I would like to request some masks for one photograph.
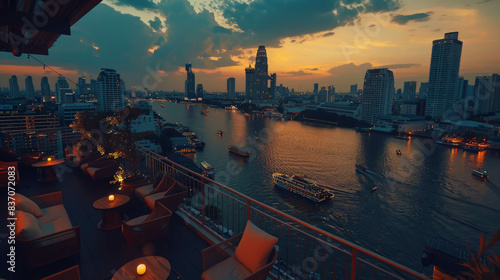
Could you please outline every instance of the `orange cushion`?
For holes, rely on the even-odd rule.
[[[22,239],[34,239],[39,237],[43,235],[42,231],[38,222],[36,218],[32,214],[21,211],[17,215],[17,224],[15,229],[16,237]]]
[[[235,257],[253,273],[254,272],[266,264],[273,249],[278,240],[277,238],[265,232],[256,226],[250,221],[248,221],[241,240],[235,251]]]
[[[43,216],[43,214],[39,206],[34,202],[30,199],[24,196],[19,193],[16,193],[14,197],[15,199],[16,209],[22,211],[29,213],[38,218],[42,216]]]

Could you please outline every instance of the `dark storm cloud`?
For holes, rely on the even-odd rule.
[[[153,28],[155,31],[159,31],[161,29],[162,25],[162,24],[161,20],[157,17],[154,18],[156,19],[152,20],[148,21],[148,22],[152,29]]]
[[[242,30],[245,35],[241,38],[243,45],[254,46],[261,44],[269,46],[279,46],[280,38],[295,37],[330,30],[340,26],[343,26],[353,21],[360,13],[373,12],[391,11],[400,7],[399,0],[374,0],[370,1],[354,0],[345,1],[333,0],[318,0],[314,1],[294,0],[255,0],[249,3],[241,3],[230,0],[226,0],[222,6],[223,14],[229,24],[233,24]],[[352,4],[357,4],[355,8]],[[341,1],[344,5],[340,5]]]
[[[328,32],[323,34],[322,33],[321,37],[329,37],[334,35],[336,33],[334,32]]]
[[[430,20],[430,16],[434,13],[432,12],[428,12],[426,13],[418,13],[410,15],[396,15],[392,18],[392,22],[393,22],[400,25],[406,25],[408,22],[413,21],[418,22],[422,22]]]
[[[119,12],[105,4],[99,4],[72,27],[72,36],[61,36],[50,50],[50,55],[46,62],[53,65],[95,74],[103,67],[115,68],[132,84],[140,84],[148,68],[169,71],[174,71],[191,61],[195,69],[212,69],[220,67],[236,65],[234,57],[246,59],[250,62],[256,50],[250,54],[241,50],[263,45],[270,47],[280,47],[285,38],[293,37],[297,38],[297,42],[317,38],[310,35],[318,32],[320,36],[332,36],[335,28],[353,23],[361,13],[391,11],[400,7],[399,0],[318,0],[314,1],[298,0],[255,0],[250,3],[239,3],[231,0],[217,1],[215,6],[229,24],[234,26],[238,31],[228,29],[219,25],[213,13],[205,9],[197,12],[188,0],[162,0],[156,4],[150,0],[118,0],[112,3],[124,6],[130,6],[140,10],[151,10],[162,15],[147,23],[142,22],[139,17]],[[158,47],[153,54],[149,50],[154,46]],[[161,32],[161,27],[167,27],[166,33]]]

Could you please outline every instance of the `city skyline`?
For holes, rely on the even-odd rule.
[[[323,85],[335,85],[337,92],[349,92],[350,84],[361,84],[366,70],[372,68],[388,68],[394,72],[396,88],[402,88],[405,81],[427,82],[433,41],[441,38],[443,33],[459,31],[464,47],[459,75],[470,81],[477,77],[500,72],[498,68],[500,57],[494,50],[500,36],[491,23],[497,22],[493,12],[499,5],[497,1],[468,2],[464,1],[446,1],[437,3],[430,1],[388,1],[383,4],[368,2],[355,9],[351,7],[337,8],[334,1],[320,2],[304,10],[301,1],[273,2],[261,0],[239,5],[226,3],[209,6],[202,1],[179,0],[174,3],[144,1],[135,3],[135,8],[123,1],[105,1],[74,26],[73,36],[62,36],[50,50],[50,56],[37,56],[44,62],[75,82],[82,75],[95,78],[100,68],[110,68],[117,69],[130,86],[145,87],[144,80],[152,72],[159,76],[161,81],[156,85],[152,79],[150,90],[184,91],[184,63],[192,60],[193,68],[197,68],[197,77],[207,91],[225,92],[227,77],[236,77],[236,91],[244,92],[245,67],[254,60],[258,44],[266,46],[270,67],[269,71],[277,73],[278,83],[298,91],[312,91],[314,82]],[[29,74],[36,82],[45,74],[53,85],[57,79],[57,74],[46,69],[33,60],[15,57],[8,53],[1,53],[0,58],[0,87],[7,87],[9,77],[14,74],[23,81]],[[262,26],[244,20],[243,15],[261,17],[263,22],[274,23],[266,16],[257,14],[255,8],[256,4],[263,5],[273,17],[278,15],[277,5],[290,13],[277,17],[290,26]],[[118,30],[117,40],[126,44],[111,42],[105,31],[95,31],[98,25]],[[337,16],[326,15],[329,9],[334,9]],[[171,14],[174,7],[179,15]]]

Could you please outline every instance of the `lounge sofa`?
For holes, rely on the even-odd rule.
[[[93,178],[95,180],[113,177],[114,174],[118,171],[119,167],[119,165],[117,161],[113,160],[99,160],[97,161],[89,162],[87,170],[87,174]]]
[[[122,228],[123,235],[128,243],[134,246],[140,246],[146,243],[155,241],[166,237],[168,234],[170,220],[172,213],[169,209],[160,203],[157,202],[153,210],[150,214],[144,215],[127,221],[123,221]]]
[[[138,198],[143,201],[146,196],[157,193],[166,191],[171,187],[172,187],[175,182],[173,179],[162,173],[158,173],[151,183],[147,182],[146,182],[141,186],[135,188],[135,193]]]
[[[80,230],[79,226],[73,227],[65,209],[62,203],[62,196],[61,191],[29,198],[16,194],[16,215],[17,219],[16,230],[16,244],[22,259],[29,267],[36,268],[79,253],[81,244],[80,234]]]

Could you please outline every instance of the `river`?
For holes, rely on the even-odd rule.
[[[469,152],[444,146],[427,145],[430,140],[413,138],[408,141],[394,138],[390,135],[371,133],[360,133],[350,129],[317,127],[299,122],[274,120],[260,116],[245,117],[241,112],[210,108],[208,117],[200,114],[201,107],[182,104],[164,102],[165,108],[160,107],[161,102],[152,102],[153,109],[169,122],[179,122],[197,133],[198,138],[206,142],[205,148],[190,157],[198,164],[207,160],[216,170],[215,180],[251,197],[361,246],[421,272],[420,256],[426,243],[433,236],[441,237],[461,245],[477,248],[481,231],[490,236],[500,228],[500,151]],[[289,195],[278,192],[274,189],[271,175],[275,172],[294,174],[304,174],[320,183],[331,187],[336,197],[329,203],[315,206]],[[243,159],[227,152],[229,144],[246,146],[254,150],[251,159]],[[363,164],[384,177],[370,176],[356,173],[355,163]],[[489,170],[489,181],[478,180],[470,174],[474,168]],[[225,132],[221,138],[217,133],[218,129]],[[396,154],[397,149],[402,150],[402,157]],[[254,141],[256,132],[261,141]],[[375,185],[379,190],[370,192]]]

